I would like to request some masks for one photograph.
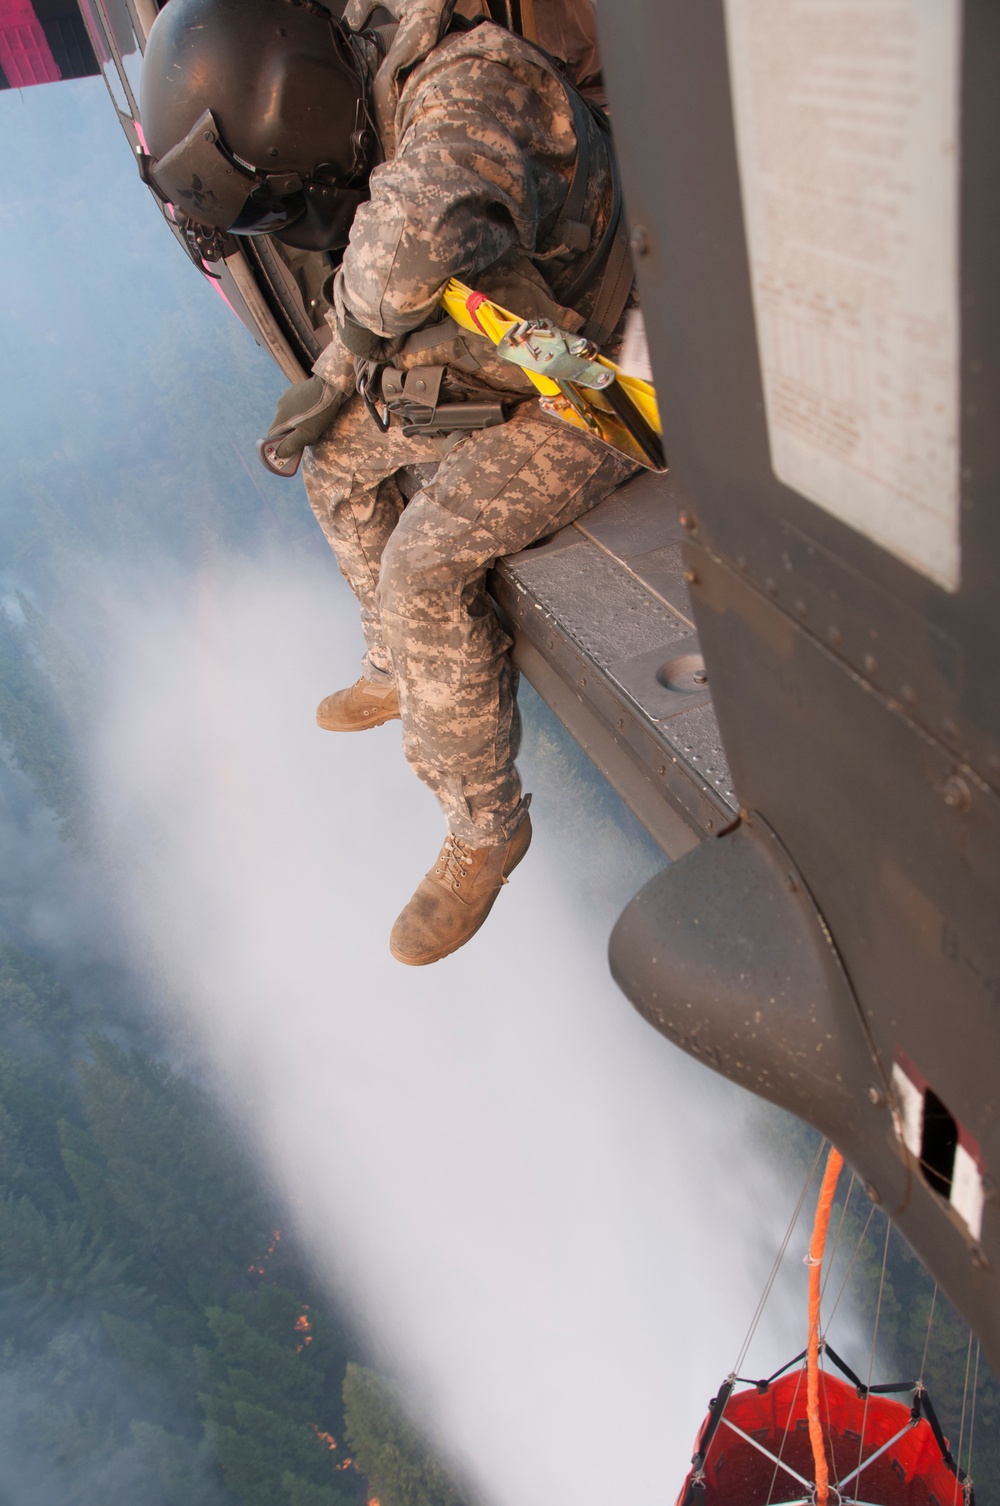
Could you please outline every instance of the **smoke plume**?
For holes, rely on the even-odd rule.
[[[599,781],[580,780],[549,735],[529,736],[525,767],[535,792],[535,845],[481,933],[461,952],[430,969],[403,969],[387,954],[390,924],[436,853],[443,835],[437,807],[403,762],[398,724],[348,738],[318,732],[311,711],[322,695],[355,677],[359,645],[353,602],[326,562],[277,557],[204,568],[194,581],[162,579],[113,609],[117,654],[91,767],[138,966],[198,1033],[219,1083],[285,1194],[299,1234],[382,1363],[399,1375],[413,1406],[480,1497],[501,1506],[604,1505],[613,1496],[647,1504],[672,1498],[707,1400],[734,1359],[789,1210],[790,1196],[752,1146],[755,1106],[672,1049],[633,1015],[607,975],[604,948],[613,916],[649,870],[648,848],[601,823]],[[776,1303],[757,1358],[758,1371],[791,1357],[782,1301]]]

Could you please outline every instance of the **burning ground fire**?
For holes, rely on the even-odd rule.
[[[313,1342],[312,1324],[310,1320],[308,1307],[304,1307],[295,1320],[293,1327],[299,1341],[296,1345],[296,1352],[301,1354],[307,1346]],[[262,1277],[266,1274],[267,1263],[281,1242],[282,1236],[281,1230],[273,1230],[271,1242],[259,1262],[249,1266],[248,1270],[250,1274]],[[339,1445],[333,1435],[314,1424],[309,1425],[320,1442],[326,1445],[330,1452],[337,1452]],[[353,1457],[346,1457],[333,1466],[338,1472],[355,1468]],[[377,1497],[371,1497],[365,1506],[382,1506]]]
[[[339,1448],[336,1439],[328,1432],[322,1430],[315,1424],[309,1424],[318,1440],[324,1443],[332,1453]],[[355,1468],[353,1458],[347,1457],[341,1461],[335,1464],[334,1468],[338,1471],[343,1471]],[[381,1506],[376,1500],[375,1506]]]
[[[273,1230],[271,1242],[261,1260],[259,1264],[252,1264],[247,1268],[250,1274],[261,1276],[265,1274],[267,1262],[274,1253],[282,1237],[282,1232],[278,1230]]]

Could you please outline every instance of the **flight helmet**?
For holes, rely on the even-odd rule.
[[[308,251],[344,247],[356,207],[367,197],[367,179],[377,141],[369,120],[364,62],[351,45],[349,31],[330,9],[314,0],[170,0],[151,27],[143,62],[140,111],[146,149],[140,159],[143,176],[159,197],[196,224],[236,235],[273,234],[289,245]]]

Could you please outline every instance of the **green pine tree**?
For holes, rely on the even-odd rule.
[[[311,1487],[334,1495],[319,1497],[320,1506],[341,1506],[342,1502],[358,1500],[360,1481],[345,1469],[346,1456],[333,1429],[340,1425],[339,1383],[344,1372],[345,1340],[316,1304],[305,1304],[297,1293],[267,1285],[253,1296],[236,1295],[225,1308],[208,1309],[207,1319],[215,1345],[199,1352],[204,1382],[201,1397],[209,1436],[227,1486],[248,1506],[284,1506],[290,1488],[305,1500]]]
[[[49,1218],[27,1198],[0,1197],[0,1292],[22,1304],[32,1325],[79,1308],[113,1308],[134,1312],[142,1307],[146,1298],[127,1282],[131,1258],[123,1256],[92,1234],[84,1219]]]
[[[154,1416],[170,1416],[175,1423],[198,1430],[201,1418],[197,1397],[198,1377],[193,1351],[183,1330],[178,1334],[159,1320],[156,1312],[139,1322],[106,1311],[102,1316],[103,1327],[126,1371],[134,1393]]]
[[[158,1269],[165,1290],[172,1281],[187,1290],[200,1307],[225,1292],[249,1286],[248,1268],[255,1252],[265,1243],[270,1222],[259,1182],[205,1091],[144,1053],[124,1050],[104,1036],[91,1038],[91,1059],[79,1067],[86,1127],[107,1166],[107,1188],[135,1233],[131,1247],[144,1273],[149,1265]],[[87,1172],[74,1161],[74,1174],[85,1180]]]
[[[356,1364],[348,1364],[344,1382],[345,1434],[358,1468],[367,1477],[372,1493],[383,1506],[461,1506],[462,1497],[454,1480],[407,1417],[395,1389],[383,1377]]]
[[[0,1051],[0,1193],[28,1197],[42,1212],[52,1216],[70,1214],[75,1204],[74,1190],[66,1174],[59,1149],[58,1118],[74,1109],[71,1085],[40,1056],[21,1058],[11,1051]]]
[[[64,1472],[72,1491],[72,1482],[79,1482],[115,1449],[114,1424],[95,1407],[79,1408],[54,1400],[48,1400],[39,1405],[33,1412],[28,1428],[30,1442],[40,1456]],[[70,1501],[77,1494],[73,1489]]]
[[[39,797],[57,815],[64,836],[79,835],[82,810],[82,797],[76,761],[67,725],[60,711],[51,684],[31,650],[26,632],[0,607],[0,740],[9,750],[13,763],[26,774]]]
[[[224,1493],[207,1440],[197,1440],[172,1432],[157,1424],[138,1421],[131,1423],[134,1453],[146,1478],[157,1485],[162,1494],[165,1506],[223,1506]]]
[[[42,1035],[52,1044],[64,1038],[74,1029],[75,1015],[70,993],[44,965],[12,945],[0,945],[0,1024],[14,1024]]]
[[[61,1158],[78,1200],[92,1227],[112,1238],[121,1237],[125,1243],[131,1231],[112,1189],[107,1159],[90,1133],[64,1118],[57,1122]]]
[[[280,1498],[283,1506],[357,1506],[357,1496],[347,1495],[328,1485],[315,1485],[290,1472],[285,1472],[280,1479],[284,1495]]]

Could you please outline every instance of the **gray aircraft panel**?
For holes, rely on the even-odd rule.
[[[846,0],[818,8],[728,0],[664,7],[659,0],[621,0],[602,38],[647,330],[676,493],[687,525],[684,557],[694,616],[742,817],[739,827],[675,864],[631,904],[612,936],[612,971],[656,1027],[711,1066],[811,1120],[840,1146],[1000,1363],[1000,693],[1000,520],[998,228],[1000,224],[1000,10],[989,0],[904,1],[905,25],[893,46],[919,87],[898,95],[876,32],[847,25],[835,46],[824,31],[856,13]],[[849,132],[882,99],[877,132]],[[868,96],[850,96],[860,67]]]

